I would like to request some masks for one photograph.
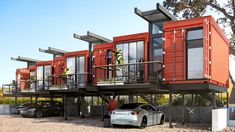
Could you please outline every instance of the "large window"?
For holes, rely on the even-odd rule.
[[[37,84],[39,89],[43,88],[43,66],[38,66],[37,69],[37,83],[39,84]]]
[[[30,84],[30,89],[33,90],[35,89],[35,84],[37,83],[35,81],[36,77],[35,79],[36,75],[35,77],[35,71],[30,71],[30,79],[32,82]]]
[[[158,34],[163,32],[162,28],[163,29],[162,27],[162,23],[153,23],[152,26],[152,34]]]
[[[117,50],[120,50],[123,56],[123,62],[124,64],[131,63],[135,64],[133,63],[143,62],[144,60],[144,41],[136,41],[138,42],[123,43],[117,44],[116,47]],[[140,65],[130,65],[125,67],[119,68],[117,69],[116,74],[118,80],[123,81],[127,83],[132,83],[132,81],[136,82],[137,81],[143,81],[144,77],[144,67]]]
[[[199,79],[203,78],[203,38],[203,32],[202,28],[199,28],[195,29],[191,29],[187,31],[187,78],[190,79]]]
[[[47,77],[51,76],[51,66],[50,65],[46,65],[45,67],[44,65],[44,81],[45,79],[44,86],[47,87],[48,87],[49,83],[48,85],[49,81],[48,79],[50,79]]]
[[[85,83],[86,79],[85,81],[87,75],[85,73],[85,57],[84,56],[80,56],[76,57],[73,57],[67,58],[67,67],[69,70],[69,74],[73,74],[68,77],[67,82],[70,87],[74,88],[77,83],[75,82],[78,82],[78,85],[81,87],[85,85]]]

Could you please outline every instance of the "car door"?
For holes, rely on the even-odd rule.
[[[158,112],[154,107],[150,106],[149,106],[153,112],[153,125],[158,124]]]
[[[147,125],[153,125],[153,118],[154,114],[153,111],[152,111],[150,106],[148,105],[143,105],[141,108],[147,112],[146,117],[147,115]]]

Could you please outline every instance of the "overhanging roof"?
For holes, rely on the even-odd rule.
[[[41,60],[34,59],[26,57],[18,56],[17,58],[11,57],[11,60],[24,62],[31,63],[35,63],[41,61]]]
[[[160,21],[176,21],[177,19],[169,12],[162,6],[158,3],[157,2],[156,8],[155,10],[151,10],[142,12],[142,11],[137,8],[135,8],[135,14],[136,14],[141,17],[147,21],[151,23],[153,22]]]
[[[43,49],[39,48],[40,53],[41,52],[50,54],[55,55],[64,55],[64,53],[68,52],[60,49],[59,49],[51,47],[48,47],[48,49]]]
[[[74,33],[73,37],[77,39],[78,39],[91,43],[99,44],[102,43],[110,43],[113,41],[97,34],[93,33],[89,31],[87,31],[87,35],[85,35],[81,36],[75,33]]]

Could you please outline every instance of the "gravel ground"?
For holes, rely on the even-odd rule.
[[[179,124],[175,123],[173,128],[168,128],[169,124],[167,122],[163,125],[157,125],[144,128],[146,129],[130,128],[103,128],[102,125],[103,122],[98,118],[92,118],[80,119],[73,117],[68,118],[67,122],[63,118],[57,117],[50,117],[37,119],[35,118],[22,118],[21,116],[17,115],[0,115],[0,132],[138,132],[189,132],[197,132],[197,131],[201,132],[208,131],[210,130],[209,125],[195,124],[188,124],[183,126]],[[235,128],[227,128],[227,129],[223,131],[235,131]]]

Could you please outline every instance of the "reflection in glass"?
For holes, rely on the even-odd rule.
[[[35,83],[36,85],[35,79],[36,75],[35,77],[35,71],[30,71],[30,82],[31,80],[30,85],[30,90],[35,90]]]
[[[49,78],[47,77],[51,76],[51,66],[49,65],[45,66],[44,67],[44,80],[45,88],[48,88],[49,83],[48,85],[49,79],[48,81]]]
[[[116,72],[116,80],[121,81],[122,81],[125,83],[131,83],[139,81],[143,81],[144,77],[144,67],[140,65],[137,65],[134,63],[143,62],[144,62],[144,41],[136,41],[138,42],[134,42],[117,44],[116,47],[117,50],[121,50],[123,57],[123,63],[125,64],[132,63],[136,65],[132,65],[122,67],[117,69]]]
[[[190,79],[198,79],[203,78],[203,39],[202,41],[203,34],[203,30],[201,29],[197,29],[193,30],[189,30],[187,33],[187,78]]]
[[[17,74],[17,89],[20,90],[21,88],[21,83],[20,74]]]
[[[152,34],[156,34],[164,32],[163,31],[162,28],[163,30],[162,25],[162,23],[153,23],[152,26]]]
[[[38,66],[37,69],[37,81],[39,90],[43,88],[43,66]]]
[[[68,87],[73,88],[71,87],[75,85],[73,85],[75,82],[75,74],[74,76],[75,72],[76,72],[75,67],[76,69],[75,64],[75,57],[69,57],[71,58],[67,58],[67,69],[69,70],[68,74],[69,74],[67,77],[67,83]],[[72,74],[74,75],[70,75],[71,74]]]
[[[85,72],[85,58],[83,57],[77,57],[77,74],[78,74],[77,78],[77,82],[78,82],[80,87],[84,87],[85,85],[85,75],[86,77]]]

